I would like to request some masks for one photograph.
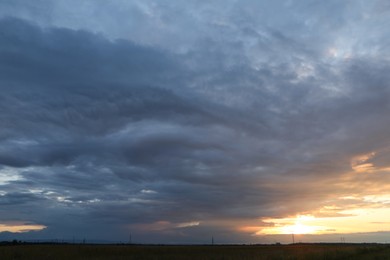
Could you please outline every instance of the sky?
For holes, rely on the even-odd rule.
[[[385,0],[274,1],[242,0],[136,0],[124,1],[82,0],[0,0],[0,240],[15,239],[85,239],[89,241],[129,241],[130,234],[134,243],[210,243],[213,236],[216,243],[291,243],[291,234],[300,242],[390,242],[390,3]]]

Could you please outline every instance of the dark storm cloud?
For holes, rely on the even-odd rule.
[[[53,218],[72,204],[72,211],[78,208],[90,209],[94,216],[109,215],[119,223],[125,207],[139,211],[135,215],[137,221],[157,221],[156,217],[174,217],[172,211],[182,207],[182,201],[173,201],[180,192],[187,197],[193,196],[201,212],[209,211],[216,203],[229,200],[223,196],[227,191],[214,191],[218,196],[214,202],[202,206],[201,201],[208,197],[199,193],[199,187],[187,184],[194,181],[201,183],[214,182],[218,185],[218,177],[214,176],[207,164],[218,166],[228,155],[229,146],[227,138],[234,138],[235,132],[226,127],[231,124],[220,107],[215,105],[215,111],[207,111],[207,106],[214,106],[205,102],[206,109],[184,96],[177,95],[169,89],[161,88],[163,81],[153,80],[154,86],[138,80],[144,70],[159,77],[167,69],[179,71],[179,66],[172,61],[153,73],[153,67],[158,66],[159,56],[157,50],[150,53],[144,47],[136,47],[129,42],[122,48],[115,42],[110,42],[92,34],[61,29],[42,30],[24,21],[6,18],[3,22],[3,66],[2,89],[8,93],[2,96],[3,117],[4,127],[2,133],[1,162],[4,166],[24,169],[14,173],[20,176],[21,180],[11,181],[3,186],[7,193],[2,197],[5,202],[16,201],[10,190],[17,189],[31,195],[31,199],[37,197],[44,198],[51,206],[53,200],[60,205],[52,208]],[[129,82],[125,84],[107,68],[123,65],[123,71]],[[145,199],[141,191],[150,184],[157,192],[153,199]],[[45,224],[53,223],[51,218],[36,211],[37,216],[28,216]],[[136,70],[126,57],[111,57],[114,51],[125,52],[122,56],[130,55],[135,64],[142,63]],[[144,60],[137,62],[137,57],[144,50],[147,54]],[[49,45],[61,38],[61,46]],[[186,220],[183,212],[174,218]],[[104,205],[93,210],[95,201]],[[102,45],[100,51],[92,50],[96,45]],[[147,55],[152,55],[156,61],[148,61]],[[80,50],[84,46],[88,46],[82,56]],[[107,56],[109,61],[101,62],[100,58]],[[120,211],[116,214],[110,207],[116,207]],[[132,213],[126,221],[133,221]],[[89,71],[91,75],[79,75]],[[161,61],[167,58],[161,54]],[[173,80],[176,85],[181,81]],[[103,210],[107,204],[107,213]],[[185,186],[190,190],[185,192]]]
[[[361,29],[357,28],[354,36],[362,40],[358,43],[349,42],[351,19],[367,29],[378,21],[363,22],[362,8],[337,1],[322,3],[307,1],[294,5],[287,1],[264,4],[260,1],[200,3],[190,1],[186,4],[173,5],[170,1],[157,3],[138,1],[122,4],[124,12],[119,11],[118,4],[105,2],[101,7],[87,1],[77,11],[85,15],[85,22],[62,18],[72,7],[61,1],[47,5],[54,15],[49,20],[47,11],[5,1],[2,6],[17,18],[0,19],[0,173],[0,187],[1,221],[29,221],[47,226],[42,236],[87,236],[93,238],[104,236],[108,239],[126,238],[130,230],[145,241],[162,241],[166,239],[199,242],[211,233],[220,234],[221,241],[254,241],[252,237],[238,231],[241,226],[268,226],[261,218],[283,217],[316,210],[330,202],[345,207],[364,205],[362,201],[349,202],[337,201],[339,197],[360,193],[362,185],[374,189],[376,184],[388,179],[382,171],[388,166],[388,126],[389,68],[386,57],[377,56],[388,48],[383,42],[388,32],[378,30],[372,39],[364,39]],[[344,178],[351,170],[351,158],[374,151],[379,155],[366,162],[374,162],[380,175]],[[93,8],[99,17],[104,6],[113,12],[100,27],[89,23],[94,20],[88,15]],[[367,44],[375,44],[376,52],[366,49]],[[126,15],[130,9],[133,16],[127,19],[117,19]],[[374,7],[366,6],[369,15],[375,14]],[[118,26],[118,20],[128,26]]]
[[[69,88],[80,88],[84,85],[93,86],[99,82],[112,83],[119,83],[131,78],[133,84],[147,84],[150,79],[153,83],[157,80],[163,80],[164,71],[174,69],[170,63],[169,57],[164,57],[164,53],[145,47],[138,46],[129,42],[117,40],[113,43],[103,38],[84,31],[75,31],[64,29],[41,29],[35,26],[16,19],[9,18],[3,20],[0,28],[3,38],[1,45],[2,50],[1,57],[3,61],[2,70],[4,74],[2,80],[21,84],[28,82],[30,87],[37,86],[52,88],[65,85]],[[57,63],[52,59],[57,58]]]

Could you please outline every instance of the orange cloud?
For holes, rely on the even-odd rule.
[[[0,232],[4,232],[21,233],[33,231],[37,231],[42,230],[46,228],[47,227],[43,225],[33,224],[22,223],[14,222],[10,222],[8,223],[4,223],[0,224]]]

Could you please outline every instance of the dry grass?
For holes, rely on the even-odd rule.
[[[340,259],[390,259],[390,246],[386,245],[344,244],[307,244],[285,245],[243,246],[153,246],[99,245],[60,245],[14,245],[0,246],[0,260],[14,260],[18,259],[35,260],[69,260],[94,259],[98,260],[103,259],[115,260],[130,259],[203,259],[222,259],[226,260],[235,259]]]

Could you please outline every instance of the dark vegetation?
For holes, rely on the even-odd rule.
[[[235,259],[344,259],[390,259],[390,245],[378,244],[304,244],[282,245],[182,245],[104,245],[80,244],[66,244],[46,243],[34,244],[17,241],[11,242],[3,242],[0,246],[0,260],[20,259],[33,260],[39,259],[46,260],[61,260],[70,259],[74,260],[89,259],[107,259],[111,260],[134,259],[222,259],[226,260]]]

